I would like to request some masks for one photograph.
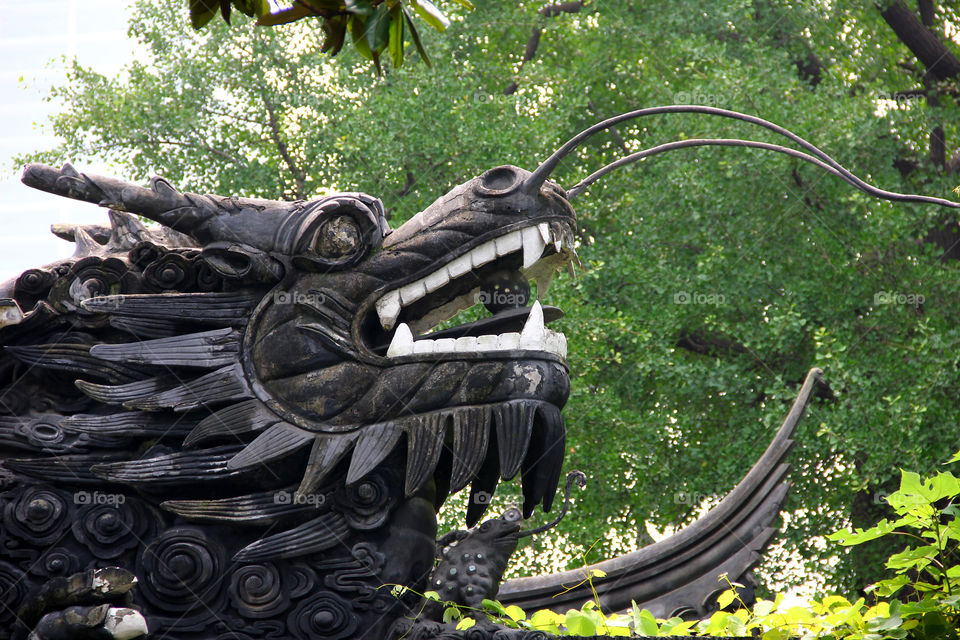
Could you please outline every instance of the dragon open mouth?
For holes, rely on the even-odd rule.
[[[562,317],[562,312],[554,307],[542,307],[538,300],[529,308],[529,280],[537,281],[537,297],[541,299],[548,289],[556,271],[579,262],[574,247],[573,233],[566,222],[554,220],[514,229],[463,251],[432,272],[382,294],[375,302],[376,317],[367,321],[368,342],[377,353],[392,359],[442,354],[463,354],[524,351],[549,353],[564,359],[567,353],[566,337],[561,333],[547,329],[546,324]],[[432,330],[461,311],[472,307],[483,303],[494,316],[436,331]]]

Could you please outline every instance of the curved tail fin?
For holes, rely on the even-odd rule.
[[[590,580],[602,607],[606,612],[627,609],[634,602],[661,618],[690,611],[703,616],[709,611],[714,596],[725,588],[717,577],[726,572],[734,581],[757,564],[762,550],[776,531],[772,526],[791,485],[786,479],[790,466],[784,462],[793,445],[792,437],[815,387],[822,378],[821,369],[811,369],[789,413],[766,451],[742,480],[724,499],[696,521],[673,536],[628,554],[579,569],[549,575],[509,580],[502,585],[498,597],[505,605],[517,605],[528,611],[546,608],[561,612],[578,607],[586,600],[592,599],[591,585],[584,580],[595,570],[601,570],[606,576]]]

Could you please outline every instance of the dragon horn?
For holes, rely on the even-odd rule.
[[[221,235],[210,222],[218,217],[229,216],[248,208],[260,210],[267,208],[289,208],[291,203],[287,202],[233,197],[229,198],[178,192],[166,179],[158,177],[151,179],[150,188],[109,177],[80,173],[67,162],[59,169],[38,163],[25,166],[21,180],[28,186],[54,194],[145,217],[203,242],[233,239],[216,237]]]

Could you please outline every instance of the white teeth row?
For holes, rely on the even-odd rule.
[[[496,335],[484,335],[477,337],[470,337],[414,340],[411,330],[405,322],[398,326],[387,352],[387,357],[392,358],[416,354],[472,353],[515,350],[550,352],[566,359],[567,345],[565,336],[561,333],[547,329],[544,324],[542,308],[538,300],[532,307],[522,332],[513,332]]]
[[[386,294],[376,302],[376,308],[383,328],[388,331],[394,327],[401,308],[409,305],[445,285],[452,280],[461,276],[498,258],[517,251],[523,250],[523,270],[528,269],[538,261],[548,243],[552,243],[559,254],[563,246],[562,236],[558,233],[553,233],[546,222],[537,225],[513,231],[505,235],[486,242],[478,246],[427,276]]]

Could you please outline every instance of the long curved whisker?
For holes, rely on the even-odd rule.
[[[865,182],[831,159],[824,153],[811,145],[812,149],[817,151],[818,157],[790,148],[774,144],[756,141],[737,139],[706,139],[694,138],[666,143],[625,156],[603,167],[567,190],[567,199],[572,199],[581,193],[591,184],[603,176],[622,166],[662,153],[682,148],[704,146],[720,146],[757,148],[785,154],[808,162],[842,179],[849,184],[871,196],[895,201],[922,202],[960,209],[960,203],[940,198],[919,195],[898,193],[877,188]]]
[[[641,109],[617,115],[597,123],[579,133],[562,145],[534,171],[527,181],[531,188],[538,189],[563,158],[571,152],[584,141],[595,134],[628,120],[655,115],[681,113],[696,113],[739,120],[765,128],[792,141],[835,168],[841,168],[838,162],[812,144],[785,128],[761,118],[735,111],[700,105],[668,105]]]
[[[847,170],[830,156],[811,143],[785,128],[761,118],[735,111],[700,105],[667,105],[636,110],[618,115],[599,122],[584,130],[566,142],[541,164],[526,181],[526,189],[530,192],[536,191],[550,175],[562,159],[592,135],[628,120],[655,115],[681,113],[695,113],[728,118],[753,124],[769,130],[792,141],[828,166],[846,175],[837,174],[850,184],[865,192],[884,198],[898,200],[930,202],[943,206],[958,207],[957,203],[943,199],[912,196],[879,190],[865,182]],[[727,145],[731,146],[751,146],[749,145]],[[781,146],[778,150],[787,150]]]

